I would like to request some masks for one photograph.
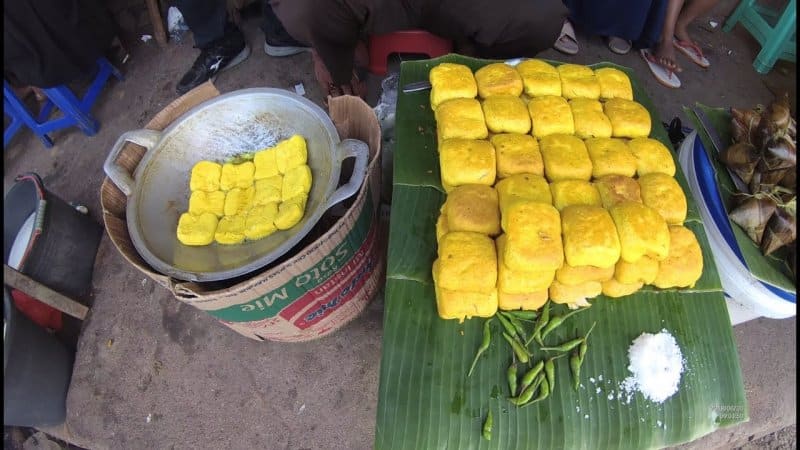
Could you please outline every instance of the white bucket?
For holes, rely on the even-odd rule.
[[[760,281],[751,274],[744,262],[732,233],[731,226],[724,209],[720,209],[722,204],[716,183],[697,176],[699,170],[701,175],[710,171],[714,181],[713,170],[701,140],[696,138],[698,133],[694,131],[686,137],[679,150],[679,161],[687,178],[692,193],[701,215],[725,293],[729,313],[733,326],[760,317],[765,317],[778,319],[796,316],[796,291],[787,291]]]

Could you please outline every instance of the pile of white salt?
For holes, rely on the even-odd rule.
[[[631,397],[635,391],[639,391],[648,399],[654,402],[661,403],[677,392],[683,367],[683,358],[679,347],[675,339],[666,329],[662,329],[658,334],[643,333],[634,340],[628,351],[629,361],[628,369],[632,375],[625,379],[620,388]]]

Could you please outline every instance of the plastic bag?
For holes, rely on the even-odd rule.
[[[382,135],[382,159],[381,163],[382,171],[382,198],[384,202],[391,203],[392,170],[393,152],[395,140],[394,130],[395,124],[395,114],[398,90],[399,74],[393,73],[386,77],[381,84],[382,92],[377,106],[373,107],[380,124]]]
[[[168,33],[169,31],[170,38],[176,42],[179,42],[184,32],[189,30],[189,28],[186,24],[182,14],[177,7],[171,6],[168,10],[167,17]]]

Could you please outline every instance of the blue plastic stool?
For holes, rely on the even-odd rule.
[[[52,148],[53,142],[47,133],[72,126],[78,126],[88,137],[96,134],[100,126],[99,122],[91,115],[91,109],[107,80],[112,75],[119,80],[125,79],[121,73],[105,58],[99,58],[97,62],[98,71],[86,92],[80,100],[66,85],[43,89],[47,99],[35,119],[22,102],[14,93],[8,82],[4,80],[4,113],[11,117],[11,122],[4,132],[4,149],[23,125],[31,129],[40,139],[47,148]],[[62,112],[61,117],[48,119],[54,107]]]
[[[761,74],[765,74],[770,71],[778,59],[796,62],[796,0],[789,0],[783,12],[757,5],[755,0],[742,0],[731,16],[727,20],[723,28],[724,32],[730,32],[736,23],[740,23],[762,46],[753,64],[756,71]]]

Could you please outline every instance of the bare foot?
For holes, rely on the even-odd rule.
[[[674,49],[672,42],[667,43],[659,42],[654,49],[653,53],[658,63],[669,70],[676,72],[681,72],[682,68],[677,64]]]

